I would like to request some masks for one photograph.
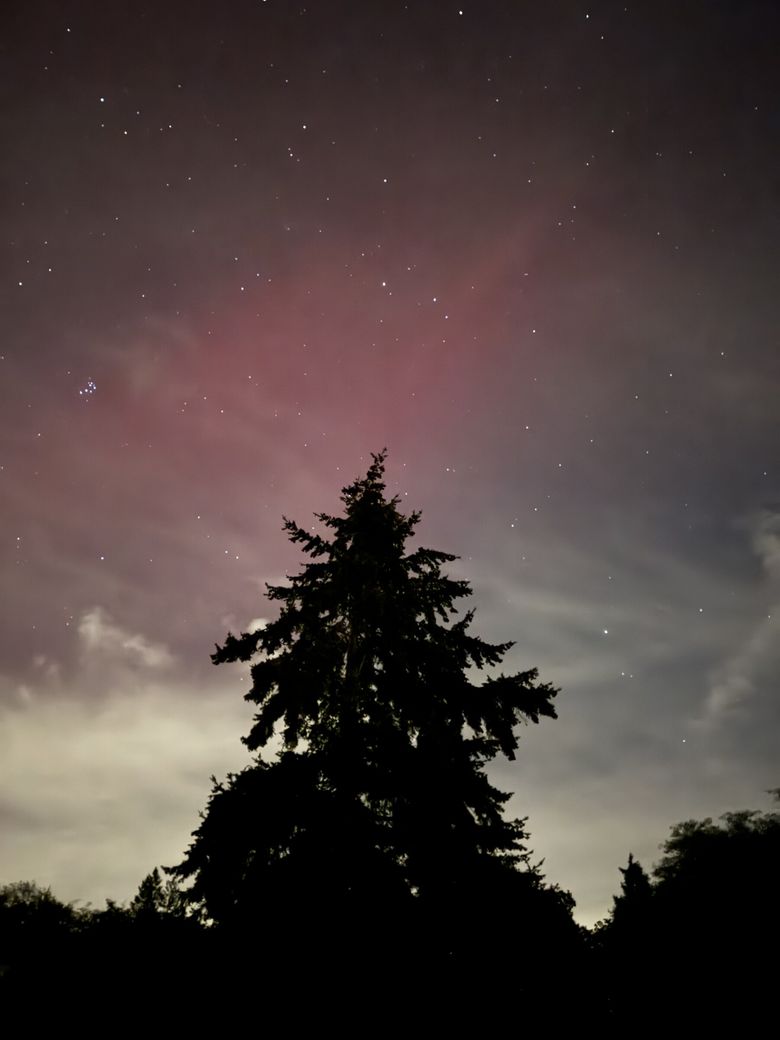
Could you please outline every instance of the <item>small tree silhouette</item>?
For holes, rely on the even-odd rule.
[[[159,868],[155,867],[152,872],[143,879],[136,894],[129,905],[129,912],[136,918],[180,917],[184,916],[186,908],[186,902],[177,882],[172,877],[163,881]]]

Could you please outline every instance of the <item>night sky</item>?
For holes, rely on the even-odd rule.
[[[339,512],[339,492],[387,445],[389,490],[422,514],[419,542],[462,556],[449,572],[473,583],[474,633],[491,641],[516,640],[504,670],[535,667],[560,689],[557,720],[524,730],[517,762],[497,761],[491,772],[527,825],[548,879],[572,890],[583,923],[604,916],[630,850],[649,868],[672,822],[769,804],[765,789],[780,785],[780,551],[778,275],[778,6],[773,2],[443,2],[52,2],[5,0],[0,17],[0,357],[0,883],[33,878],[67,900],[128,899],[153,865],[179,862],[216,775],[247,765],[246,667],[211,666],[213,644],[275,611],[262,592],[304,562],[281,530],[283,514],[309,525],[314,511]]]

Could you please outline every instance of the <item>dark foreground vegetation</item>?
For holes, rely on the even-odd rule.
[[[32,1025],[44,1009],[65,1021],[79,1009],[102,1009],[105,1029],[121,1030],[123,1015],[174,1016],[180,1030],[210,1015],[257,1031],[282,1022],[287,1032],[324,1027],[371,1035],[391,1029],[414,1035],[444,1027],[470,1031],[591,1029],[682,1034],[773,1021],[772,986],[777,974],[780,814],[749,811],[676,825],[650,875],[629,855],[611,915],[591,932],[574,923],[572,896],[547,882],[531,858],[523,819],[507,820],[502,809],[510,796],[491,785],[484,768],[496,755],[515,757],[519,724],[555,718],[555,690],[532,670],[474,681],[480,669],[498,665],[512,644],[488,644],[469,632],[473,611],[458,617],[454,602],[470,593],[469,585],[441,573],[453,556],[429,549],[403,550],[420,516],[404,516],[384,494],[384,455],[378,455],[364,478],[343,489],[344,516],[319,515],[321,534],[286,521],[286,530],[311,559],[289,585],[269,587],[268,597],[282,605],[278,617],[262,629],[227,638],[212,660],[251,662],[252,689],[246,696],[258,709],[245,743],[254,756],[248,768],[215,785],[183,862],[148,874],[130,904],[98,910],[64,904],[48,891],[25,881],[0,888],[0,1001]]]
[[[290,905],[268,903],[263,920],[225,925],[204,921],[175,883],[156,870],[144,879],[130,905],[92,909],[63,904],[49,891],[23,881],[0,888],[0,1002],[35,1016],[42,1002],[66,1016],[75,1004],[124,1006],[128,1012],[223,1015],[238,1022],[335,1023],[347,1028],[375,1028],[392,1021],[462,1023],[484,1020],[487,1027],[593,1027],[699,1035],[704,1030],[773,1027],[778,966],[780,847],[780,814],[749,811],[675,825],[650,875],[630,855],[610,915],[591,931],[578,926],[571,917],[572,899],[531,872],[521,874],[510,884],[473,893],[445,927],[420,905],[401,910],[365,895],[358,908],[326,903],[300,912],[308,896],[302,890]]]

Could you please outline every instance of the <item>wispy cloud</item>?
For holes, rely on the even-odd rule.
[[[248,730],[250,711],[241,699],[238,669],[220,668],[219,683],[197,688],[172,673],[173,654],[141,633],[128,631],[98,606],[81,616],[74,636],[79,643],[76,669],[61,669],[55,661],[39,658],[24,685],[0,680],[0,815],[4,838],[0,863],[0,881],[31,879],[51,885],[61,899],[129,898],[146,872],[157,864],[179,861],[208,795],[210,775],[223,776],[250,763],[239,737]]]
[[[100,607],[94,607],[83,615],[79,621],[78,633],[84,655],[89,658],[106,657],[115,661],[136,663],[150,669],[159,669],[171,665],[175,660],[167,647],[159,643],[154,643],[141,634],[128,632],[113,622],[105,610]]]
[[[776,676],[780,670],[780,513],[764,509],[749,521],[753,547],[761,563],[766,584],[769,606],[765,615],[743,640],[713,672],[705,705],[705,723],[717,723],[741,708],[754,696],[762,679],[772,673]]]

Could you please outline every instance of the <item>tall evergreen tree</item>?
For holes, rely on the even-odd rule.
[[[509,796],[489,782],[484,765],[500,753],[514,759],[518,724],[554,716],[554,687],[538,682],[536,669],[475,681],[473,670],[499,664],[512,643],[490,644],[469,633],[473,610],[458,617],[457,602],[470,594],[469,583],[448,577],[441,568],[458,557],[426,548],[404,551],[421,515],[400,513],[398,499],[385,497],[384,453],[375,456],[366,476],[342,490],[343,516],[317,515],[324,533],[305,530],[286,518],[285,530],[311,559],[286,585],[267,586],[268,599],[281,603],[279,617],[260,630],[228,637],[212,656],[214,663],[251,661],[252,686],[245,697],[259,708],[244,744],[258,756],[247,769],[216,784],[185,859],[173,872],[192,881],[191,894],[211,920],[229,927],[283,919],[288,928],[305,927],[327,939],[349,919],[377,937],[400,922],[427,920],[445,956],[455,956],[457,921],[476,898],[485,906],[523,876],[528,890],[541,882],[529,863],[522,820],[504,818],[503,809]],[[277,732],[282,749],[271,757],[268,744]]]
[[[630,1021],[637,1008],[645,1006],[654,999],[653,992],[656,981],[656,942],[652,884],[640,862],[630,853],[626,867],[619,868],[622,877],[620,894],[613,897],[613,908],[610,920],[603,924],[598,935],[599,951],[603,966],[602,978],[606,983],[609,1007],[616,1020],[622,1022]]]
[[[638,860],[634,859],[633,854],[629,854],[626,868],[619,868],[622,878],[620,895],[613,897],[613,923],[615,927],[634,931],[646,926],[651,917],[653,889],[649,877]]]

